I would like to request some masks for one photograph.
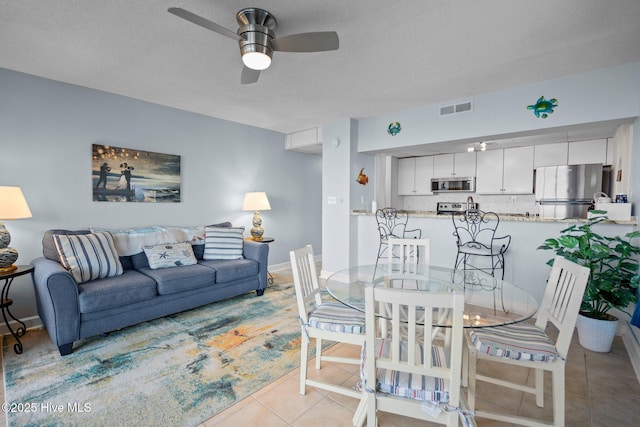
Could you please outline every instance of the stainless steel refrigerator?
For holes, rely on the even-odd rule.
[[[594,194],[602,192],[603,164],[582,164],[575,165],[539,167],[535,172],[535,196],[539,209],[539,216],[550,218],[587,218],[587,212],[593,204]]]

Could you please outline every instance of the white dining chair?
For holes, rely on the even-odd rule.
[[[429,264],[430,260],[430,240],[425,238],[416,239],[398,238],[388,238],[387,264],[408,265]]]
[[[323,355],[323,340],[351,344],[361,347],[365,337],[364,333],[365,325],[364,312],[347,306],[339,302],[323,302],[317,275],[313,250],[311,244],[302,248],[290,251],[290,258],[293,275],[301,329],[300,394],[305,395],[307,385],[352,397],[360,398],[360,394],[357,390],[317,380],[307,378],[307,369],[311,339],[316,339],[315,364],[316,369],[321,369],[321,361],[359,365],[361,359]]]
[[[354,426],[362,426],[366,418],[368,427],[377,426],[377,412],[382,411],[457,427],[459,418],[463,418],[468,424],[474,421],[466,409],[460,389],[463,342],[463,321],[464,295],[460,293],[431,293],[423,291],[390,288],[368,284],[365,289],[366,338],[361,369],[362,398],[353,419]],[[433,339],[431,328],[434,310],[440,308],[451,310],[453,338],[448,347]],[[392,308],[391,335],[383,336],[375,326],[379,315],[376,310],[381,304]],[[404,310],[407,314],[408,337],[400,333],[402,320],[399,312]],[[424,327],[417,327],[419,311],[426,317]]]
[[[543,387],[544,370],[552,373],[553,423],[513,415],[501,414],[485,411],[476,411],[476,416],[525,426],[564,426],[565,412],[565,363],[582,299],[589,276],[589,269],[557,256],[554,260],[535,325],[521,323],[512,325],[488,328],[472,329],[467,336],[468,360],[468,401],[471,409],[475,409],[476,391],[476,381],[483,381],[536,395],[536,406],[543,407],[544,402]],[[477,374],[476,364],[481,360],[535,369],[534,387],[511,382],[502,379]],[[552,323],[558,330],[558,337],[554,340],[546,334],[547,323]],[[500,394],[492,393],[487,400]]]
[[[389,248],[387,261],[389,265],[388,270],[392,278],[394,274],[411,273],[416,271],[412,267],[418,265],[428,265],[430,262],[430,239],[425,238],[417,239],[402,239],[390,238],[388,241]],[[450,310],[440,309],[437,315],[437,324],[447,323],[447,319]],[[437,327],[433,329],[434,338],[439,335],[442,339],[447,339],[446,335],[451,331],[447,328]],[[393,287],[395,282],[401,283],[401,287],[406,289],[411,287],[411,280],[403,279],[391,280],[390,286]],[[379,325],[384,326],[384,319]],[[392,266],[396,271],[391,271]]]

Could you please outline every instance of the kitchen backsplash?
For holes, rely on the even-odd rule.
[[[436,206],[438,202],[466,202],[468,195],[472,197],[474,202],[479,203],[480,210],[508,214],[527,214],[534,215],[538,213],[538,209],[536,204],[534,195],[480,195],[473,193],[442,193],[438,195],[428,196],[404,196],[403,209],[411,211],[436,211]]]

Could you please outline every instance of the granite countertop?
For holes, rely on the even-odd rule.
[[[500,220],[505,221],[536,222],[547,222],[578,223],[587,222],[587,219],[579,218],[567,218],[563,219],[553,218],[545,218],[523,214],[513,213],[498,213]],[[438,214],[434,211],[408,211],[410,217],[423,218],[436,218],[449,219],[450,215],[448,214]],[[631,220],[627,221],[606,221],[605,223],[621,224],[626,225],[637,225],[637,217],[631,217]],[[373,212],[362,210],[352,210],[350,214],[358,216],[374,216]]]

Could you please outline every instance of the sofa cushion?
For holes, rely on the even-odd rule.
[[[207,226],[205,229],[205,246],[203,258],[206,260],[221,259],[239,259],[243,258],[243,239],[244,227],[223,227]]]
[[[131,261],[133,265],[133,269],[140,270],[144,268],[150,268],[150,266],[146,255],[144,251],[137,254],[131,256]]]
[[[84,283],[78,285],[79,299],[79,307],[81,313],[88,313],[123,306],[129,304],[157,297],[157,287],[155,281],[151,278],[143,274],[133,270],[129,270],[118,276],[100,279]]]
[[[158,294],[163,295],[172,294],[187,290],[210,286],[214,285],[216,277],[216,271],[201,265],[192,265],[161,269],[142,268],[138,271],[150,277],[156,281],[157,285]]]
[[[42,242],[43,250],[43,256],[48,259],[58,262],[60,261],[58,253],[53,237],[55,235],[83,235],[88,234],[91,232],[85,229],[83,230],[75,230],[53,229],[45,232]]]
[[[191,244],[187,242],[182,243],[168,243],[150,246],[144,246],[143,250],[148,260],[150,269],[168,268],[172,267],[193,265],[197,263]]]
[[[243,258],[244,259],[226,260],[205,260],[199,261],[199,264],[210,268],[216,270],[216,283],[221,283],[246,278],[257,275],[259,271],[259,265],[257,261]]]
[[[113,238],[109,232],[95,233],[80,235],[53,235],[53,239],[57,249],[60,263],[68,270],[72,273],[76,282],[81,283],[101,278],[117,276],[123,274],[123,269],[115,249]]]

